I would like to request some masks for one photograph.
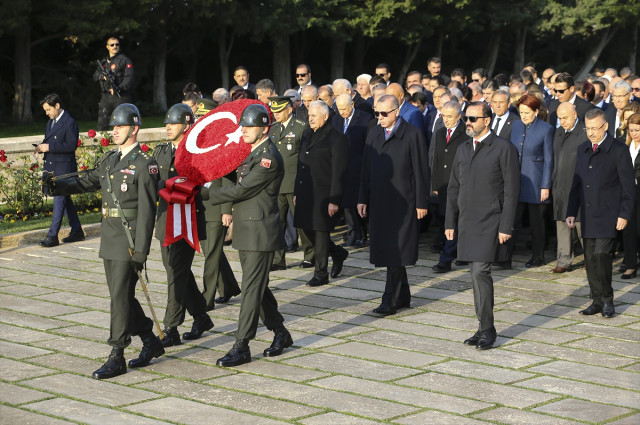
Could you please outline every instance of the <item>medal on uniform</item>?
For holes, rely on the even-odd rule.
[[[124,183],[122,183],[120,189],[121,187],[121,192],[126,192],[128,190],[128,186],[126,182]]]
[[[292,144],[290,143],[288,144],[287,145],[287,150],[292,150]]]

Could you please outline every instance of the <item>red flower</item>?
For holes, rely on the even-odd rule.
[[[150,148],[149,147],[148,145],[144,144],[143,143],[140,147],[143,152],[148,152]]]
[[[88,136],[88,137],[92,138],[96,136],[96,131],[92,129],[90,129],[87,134]]]
[[[87,166],[83,166],[85,165],[81,166],[81,170],[86,170],[87,168]]]
[[[110,141],[108,138],[102,138],[100,142],[102,146],[104,146],[105,147],[109,145]]]
[[[77,145],[78,147],[82,146],[82,142],[81,139],[78,139]]]
[[[4,150],[0,150],[0,155],[4,156],[5,155],[5,151]]]
[[[5,162],[7,161],[7,156],[3,154],[1,154],[0,157],[0,162],[4,163]]]

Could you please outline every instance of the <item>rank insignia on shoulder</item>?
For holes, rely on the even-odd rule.
[[[127,65],[126,63],[126,68],[132,69],[133,67],[134,66],[130,63],[128,63]]]
[[[158,166],[156,165],[149,165],[149,174],[158,174]]]
[[[262,158],[260,164],[262,167],[266,168],[270,168],[271,162],[271,160],[270,159]]]

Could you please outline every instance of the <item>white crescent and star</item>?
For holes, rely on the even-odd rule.
[[[227,119],[231,120],[235,124],[237,124],[237,119],[234,113],[226,111],[221,111],[199,120],[195,123],[194,127],[188,136],[185,145],[186,150],[193,154],[204,154],[220,147],[222,144],[218,144],[204,148],[200,148],[197,143],[197,139],[202,131],[211,123],[218,120]],[[225,147],[232,143],[239,144],[242,135],[240,126],[234,132],[226,134],[227,140],[224,145]]]

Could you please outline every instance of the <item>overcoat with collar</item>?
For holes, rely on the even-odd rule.
[[[402,119],[398,118],[400,122],[389,138],[385,141],[384,129],[377,124],[368,134],[363,155],[361,184],[359,202],[368,206],[367,211],[370,221],[370,262],[377,266],[402,266],[413,265],[417,261],[418,249],[419,226],[416,209],[427,209],[429,199],[430,175],[427,157],[427,148],[422,131]]]
[[[520,181],[520,173],[518,163],[518,153],[513,143],[492,133],[480,143],[475,151],[471,139],[458,148],[454,161],[448,188],[445,229],[454,229],[458,224],[458,259],[463,261],[484,262],[493,262],[499,242],[497,233],[512,234],[519,195]]]
[[[330,117],[324,125],[314,132],[310,129],[305,132],[301,144],[296,181],[294,192],[296,199],[296,208],[294,216],[294,226],[305,230],[326,231],[331,231],[336,224],[337,215],[331,218],[328,214],[328,204],[331,203],[343,208],[344,185],[348,159],[348,137],[334,129]]]
[[[45,132],[44,143],[49,145],[49,151],[44,153],[44,170],[52,172],[57,176],[77,171],[77,166],[75,154],[78,145],[79,135],[79,131],[77,123],[69,114],[66,109],[56,124],[52,127],[53,120],[48,120]]]
[[[433,139],[434,147],[434,154],[432,170],[432,179],[431,181],[433,190],[438,192],[438,202],[442,210],[446,209],[447,190],[453,162],[458,148],[470,138],[466,135],[464,123],[460,121],[451,135],[449,142],[446,141],[447,128],[443,127],[436,132]]]
[[[578,118],[575,127],[567,133],[564,128],[560,127],[555,130],[554,141],[554,166],[552,178],[553,186],[552,190],[553,202],[553,216],[555,221],[565,221],[567,208],[567,204],[573,180],[578,146],[588,140],[584,126],[584,122]],[[580,221],[579,216],[576,221]]]
[[[579,210],[582,218],[582,237],[587,238],[596,238],[611,239],[617,237],[616,225],[618,217],[629,220],[632,215],[635,199],[634,169],[628,147],[608,134],[594,153],[590,141],[583,142],[578,148],[574,175],[566,213],[566,217],[576,217]]]

